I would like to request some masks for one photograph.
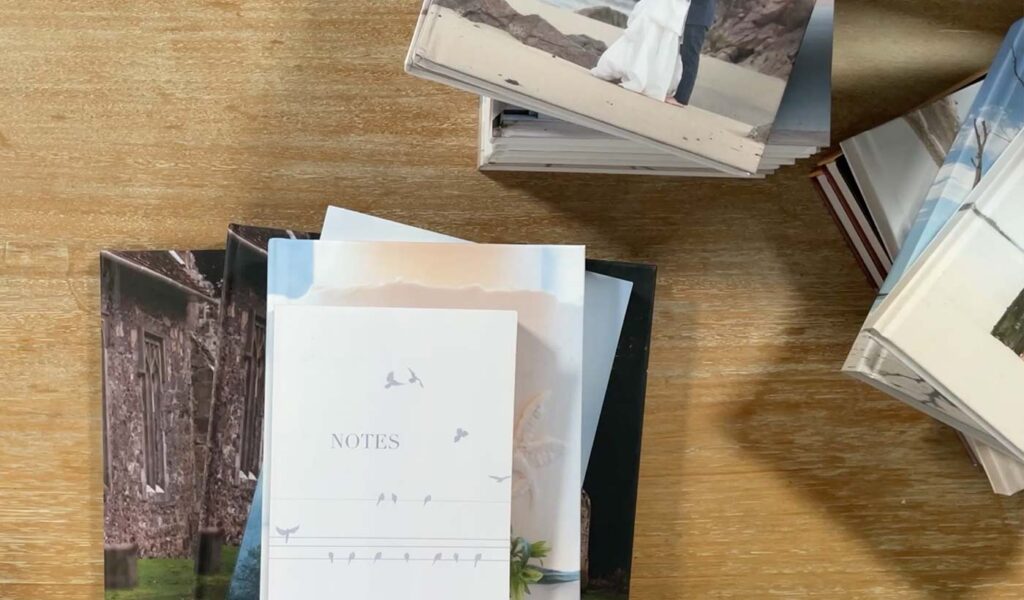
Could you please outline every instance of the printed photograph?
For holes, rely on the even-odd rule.
[[[738,137],[754,142],[747,149],[758,155],[770,131],[814,5],[812,0],[518,0],[432,0],[422,20],[421,55],[438,64],[610,124],[653,137],[655,125],[670,132],[659,135],[661,141],[684,149],[691,145],[699,154],[729,156],[727,149],[712,150],[716,145],[735,144]],[[690,139],[687,132],[706,130],[704,139]]]
[[[1024,289],[1011,304],[992,330],[992,335],[1021,358],[1024,358]]]
[[[202,507],[202,527],[197,567],[200,575],[198,597],[210,600],[223,600],[229,596],[230,575],[234,572],[262,464],[266,322],[267,254],[269,239],[276,238],[310,239],[314,234],[287,230],[233,225],[229,226],[224,264],[220,319],[216,330],[220,341],[213,384],[213,402],[209,412],[208,443],[210,449],[206,472],[205,498]],[[247,597],[232,593],[229,597]]]
[[[101,319],[102,363],[105,596],[106,600],[176,600],[192,597],[197,585],[195,556],[199,545],[203,471],[208,456],[206,443],[217,351],[217,321],[225,252],[217,251],[106,251],[101,254]]]

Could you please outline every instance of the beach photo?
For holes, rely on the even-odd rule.
[[[812,0],[432,0],[425,7],[409,58],[413,64],[428,62],[444,70],[446,76],[469,82],[498,98],[517,102],[524,107],[576,121],[588,126],[621,129],[639,138],[686,153],[696,153],[718,163],[749,171],[756,170],[814,5]]]

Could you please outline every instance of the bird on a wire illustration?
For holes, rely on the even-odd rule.
[[[295,533],[299,530],[299,525],[297,525],[289,529],[284,529],[280,527],[275,527],[278,534],[284,537],[285,543],[287,544],[289,540],[291,535]]]

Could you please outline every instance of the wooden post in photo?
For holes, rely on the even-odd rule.
[[[126,544],[113,544],[105,545],[104,550],[105,588],[110,589],[130,589],[138,586],[138,573],[137,569],[138,547],[133,543]]]
[[[223,532],[218,528],[204,528],[200,530],[199,543],[199,550],[197,568],[199,575],[210,575],[218,573],[221,567],[221,563],[223,540]]]

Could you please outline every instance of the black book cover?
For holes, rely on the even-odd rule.
[[[584,597],[605,598],[628,598],[641,447],[648,361],[651,337],[656,279],[656,267],[652,265],[596,260],[587,260],[586,267],[589,271],[634,282],[609,381],[583,488],[590,498],[591,510],[588,550],[588,580],[584,589]]]

